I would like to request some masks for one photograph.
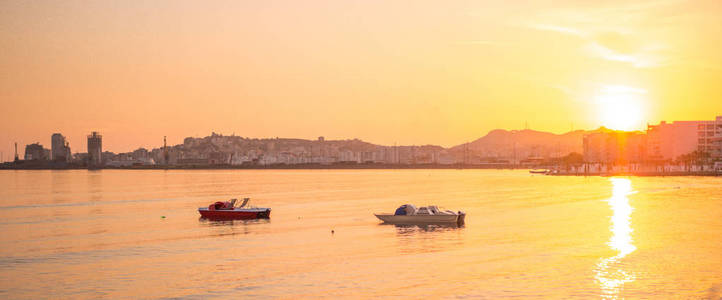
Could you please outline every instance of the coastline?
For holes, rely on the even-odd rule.
[[[365,170],[394,170],[417,169],[421,170],[428,169],[455,169],[459,170],[468,169],[524,170],[537,169],[537,167],[508,164],[391,164],[366,163],[358,164],[285,164],[262,165],[168,165],[107,166],[89,169],[86,165],[57,165],[19,164],[5,163],[0,166],[0,170],[122,170],[352,170],[356,169]],[[660,177],[671,176],[722,176],[722,171],[707,170],[703,171],[623,171],[601,172],[569,172],[557,170],[542,174],[529,174],[533,175],[566,176],[598,176],[602,177],[625,176]]]
[[[598,176],[603,177],[626,176],[651,177],[681,176],[722,176],[722,172],[711,171],[679,172],[616,172],[602,173],[598,172],[592,173],[566,173],[544,174],[551,176]]]
[[[529,167],[509,164],[401,164],[356,163],[340,164],[284,164],[262,165],[228,165],[224,164],[214,165],[148,165],[126,166],[104,166],[92,170],[101,170],[105,169],[114,170],[212,170],[223,169],[260,170],[269,169],[273,170],[296,169],[307,169],[311,170],[316,169],[529,169]],[[90,169],[86,166],[80,165],[67,165],[61,166],[55,165],[15,165],[6,163],[0,166],[0,170],[67,170]]]

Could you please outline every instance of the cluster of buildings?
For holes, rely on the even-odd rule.
[[[327,140],[321,137],[315,140],[274,138],[263,139],[229,136],[213,133],[209,136],[198,138],[186,137],[181,145],[165,146],[153,149],[140,148],[132,152],[116,153],[102,150],[102,136],[97,131],[87,135],[87,152],[73,154],[65,137],[58,132],[51,135],[51,149],[47,149],[38,143],[30,144],[25,147],[24,163],[28,166],[125,167],[158,165],[184,167],[225,166],[258,166],[314,164],[329,165],[333,164],[446,165],[462,164],[500,166],[539,166],[581,164],[598,168],[612,166],[671,165],[707,164],[719,161],[722,165],[722,116],[717,116],[715,120],[662,122],[657,125],[648,125],[647,131],[616,131],[602,128],[592,131],[576,131],[561,135],[539,132],[493,131],[476,143],[485,141],[485,146],[470,147],[469,143],[449,148],[431,145],[419,146],[390,146],[376,145],[356,139],[342,140]],[[583,152],[564,156],[568,152]]]
[[[372,163],[397,164],[452,164],[460,161],[449,151],[439,146],[379,146],[356,139],[327,141],[322,136],[315,140],[271,138],[267,139],[247,138],[233,135],[229,136],[213,133],[209,136],[200,138],[187,137],[182,144],[151,149],[140,148],[132,152],[116,153],[102,150],[102,136],[97,132],[93,132],[87,136],[87,152],[71,154],[69,145],[62,134],[56,133],[51,136],[51,149],[46,149],[39,143],[28,144],[25,148],[25,160],[21,163],[42,164],[61,167],[66,164],[91,167],[124,167],[158,165],[189,167],[214,166],[226,165],[235,166],[256,166],[308,164],[349,164]]]
[[[104,162],[102,148],[102,136],[97,132],[92,132],[87,138],[87,148],[88,152],[84,153],[77,153],[73,154],[65,136],[60,133],[55,133],[51,135],[51,149],[46,148],[38,142],[26,145],[22,162],[34,163],[36,164],[40,163],[53,164],[59,166],[75,163],[80,163],[91,166],[102,166]],[[17,143],[15,146],[15,163],[20,161],[17,152]]]
[[[54,133],[51,137],[51,149],[47,149],[38,143],[26,145],[24,159],[27,160],[50,160],[60,162],[68,162],[72,160],[72,154],[69,145],[64,136],[59,133]]]
[[[245,165],[344,164],[371,163],[400,164],[433,164],[454,163],[454,159],[445,149],[439,146],[379,146],[356,139],[350,140],[338,140],[330,141],[320,137],[316,140],[274,138],[270,139],[258,139],[246,138],[233,135],[227,136],[214,133],[210,136],[198,138],[187,137],[182,144],[162,149],[154,149],[151,153],[157,163],[182,166],[223,165],[230,165],[234,166]],[[162,153],[167,157],[161,157]]]
[[[585,135],[583,142],[584,161],[588,163],[595,163],[621,165],[636,164],[706,164],[722,160],[722,116],[717,116],[715,120],[701,121],[677,121],[669,123],[663,121],[657,125],[648,125],[646,132],[630,132],[606,130],[601,130]]]

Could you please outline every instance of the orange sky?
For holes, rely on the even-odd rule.
[[[329,1],[1,1],[0,8],[0,148],[6,161],[12,156],[12,141],[18,141],[21,155],[25,144],[38,141],[49,148],[51,134],[59,131],[69,138],[73,152],[85,151],[85,134],[96,129],[104,135],[104,149],[117,152],[161,145],[164,134],[173,145],[187,136],[206,136],[212,131],[251,137],[358,138],[380,144],[437,144],[448,146],[475,139],[496,128],[521,129],[527,121],[531,128],[560,133],[571,129],[589,129],[604,125],[615,127],[613,118],[626,117],[618,127],[641,129],[647,121],[712,119],[722,113],[722,1],[603,1],[515,1],[511,4],[498,1]]]

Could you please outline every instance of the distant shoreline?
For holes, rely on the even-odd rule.
[[[166,166],[162,165],[150,165],[128,166],[106,166],[92,170],[200,170],[229,170],[233,169],[250,170],[277,169],[275,170],[294,169],[401,169],[529,169],[529,167],[510,164],[448,164],[381,164],[377,163],[347,164],[285,164],[263,165],[194,165],[186,166],[170,165]],[[5,165],[0,165],[0,170],[67,170],[90,169],[86,166],[78,165],[59,166],[45,165],[15,165],[6,163]]]
[[[300,164],[288,165],[284,164],[266,165],[209,165],[175,166],[147,165],[149,166],[125,166],[121,167],[107,166],[101,168],[93,169],[80,165],[55,166],[43,165],[15,165],[11,163],[0,164],[0,170],[359,170],[390,170],[417,169],[421,170],[428,169],[455,169],[459,170],[466,169],[525,170],[531,170],[539,167],[524,166],[509,164],[425,164],[380,164],[376,163],[358,164]],[[656,177],[675,176],[722,176],[722,172],[710,171],[674,171],[672,172],[592,172],[588,173],[578,172],[564,172],[545,174],[529,174],[533,175],[568,176],[597,176],[601,177],[624,176]]]
[[[681,176],[722,176],[722,173],[713,171],[705,171],[703,172],[622,172],[600,173],[576,173],[554,174],[547,174],[550,176],[596,176],[603,177],[626,176],[651,177]]]

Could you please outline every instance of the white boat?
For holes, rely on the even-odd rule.
[[[399,207],[394,214],[383,213],[373,214],[378,218],[386,223],[395,224],[452,224],[454,223],[460,225],[464,223],[465,213],[461,211],[456,212],[449,210],[440,211],[437,206],[430,206],[418,207],[418,208],[411,204],[406,204]]]

